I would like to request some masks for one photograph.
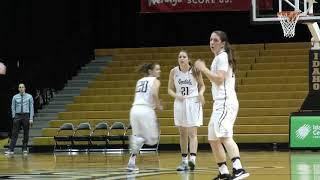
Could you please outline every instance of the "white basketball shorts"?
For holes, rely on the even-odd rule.
[[[202,125],[203,125],[203,112],[202,105],[198,97],[190,97],[192,98],[187,98],[181,101],[176,99],[174,102],[174,118],[175,126],[190,127],[198,127]]]
[[[144,144],[150,145],[154,145],[158,143],[159,137],[159,126],[157,120],[155,111],[151,107],[143,105],[133,105],[130,111],[130,121],[132,128],[132,135],[138,136],[143,138],[146,140]]]
[[[210,121],[208,125],[208,140],[216,140],[222,137],[232,137],[233,135],[233,129],[234,123],[236,119],[239,107],[238,100],[229,101],[221,100],[217,100],[216,102],[215,100],[213,107],[213,111],[211,115]]]

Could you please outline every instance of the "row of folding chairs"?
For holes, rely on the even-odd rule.
[[[97,123],[93,129],[88,121],[85,123],[81,123],[76,127],[71,123],[65,123],[58,129],[57,133],[54,137],[55,142],[54,151],[74,151],[72,150],[81,151],[95,151],[100,150],[112,152],[121,152],[129,150],[128,141],[131,134],[131,124],[126,125],[122,122],[114,122],[111,126],[106,122]],[[159,141],[158,144],[154,146],[144,146],[141,150],[142,152],[149,151],[153,151],[158,152]],[[104,142],[101,149],[101,144],[96,142]],[[78,142],[86,142],[86,145],[80,143]],[[113,142],[121,142],[119,143],[115,143]]]
[[[55,143],[54,151],[58,151],[58,147],[60,151],[68,150],[70,151],[76,147],[81,150],[86,149],[84,150],[89,151],[93,146],[95,141],[96,142],[102,141],[106,143],[105,144],[103,149],[111,149],[110,144],[111,141],[121,141],[122,147],[118,150],[123,150],[127,149],[125,143],[128,139],[127,133],[130,129],[130,125],[128,126],[121,122],[116,122],[109,126],[109,124],[105,122],[98,123],[93,129],[90,124],[91,123],[85,122],[87,123],[81,123],[76,127],[71,123],[65,123],[58,129],[57,133],[54,137]],[[78,141],[79,142],[87,142],[87,145],[79,145]]]

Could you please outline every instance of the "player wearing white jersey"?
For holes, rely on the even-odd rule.
[[[236,63],[225,32],[221,31],[215,31],[211,34],[210,41],[210,48],[215,57],[213,60],[210,71],[206,66],[204,62],[200,60],[196,61],[195,66],[197,68],[212,82],[212,94],[214,102],[213,110],[208,127],[208,139],[217,163],[219,171],[219,175],[213,179],[218,180],[227,180],[232,179],[236,180],[248,177],[250,175],[243,168],[240,161],[239,149],[233,138],[233,127],[235,122],[239,107],[238,101],[235,89],[235,79]],[[233,163],[233,174],[231,177],[226,164],[226,155],[223,144],[227,151],[227,152]]]
[[[204,98],[203,94],[205,90],[205,88],[201,73],[191,66],[188,55],[187,51],[180,51],[178,56],[178,60],[179,66],[173,68],[170,72],[168,86],[168,94],[175,98],[174,105],[174,118],[175,126],[179,127],[180,137],[180,145],[182,156],[182,160],[180,164],[177,168],[178,171],[182,171],[190,169],[192,170],[195,168],[197,148],[198,147],[197,132],[197,128],[203,124],[203,113],[202,106],[204,103]],[[190,159],[188,162],[188,145],[189,143],[190,155]]]
[[[154,145],[158,143],[159,137],[159,127],[158,122],[156,118],[156,114],[155,109],[162,110],[158,95],[159,93],[160,81],[156,78],[160,77],[160,64],[145,64],[138,70],[146,76],[137,81],[136,85],[134,102],[130,111],[130,121],[132,128],[132,135],[130,138],[130,145],[131,153],[127,168],[127,170],[132,171],[139,170],[136,166],[135,160],[137,155],[144,144],[150,145]]]

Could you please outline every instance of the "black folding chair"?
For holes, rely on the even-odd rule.
[[[64,147],[64,146],[68,148],[68,152],[69,150],[70,152],[73,147],[73,141],[74,127],[72,123],[64,123],[59,129],[54,137],[55,142],[54,151],[66,151],[61,148]],[[57,142],[64,142],[64,144],[60,144]],[[59,147],[59,150],[56,149]]]
[[[109,127],[108,123],[104,122],[101,122],[97,124],[91,134],[91,144],[94,145],[98,140],[98,142],[101,141],[105,142],[105,146],[103,150],[105,151],[109,146],[109,139],[108,141],[109,131],[110,127]]]
[[[87,123],[80,123],[74,132],[73,139],[73,144],[78,146],[80,145],[79,151],[81,151],[81,146],[85,144],[76,142],[87,142],[85,151],[89,151],[92,145],[91,142],[91,128],[90,123],[86,122]]]
[[[122,144],[122,148],[112,148],[112,150],[118,150],[122,151],[127,150],[126,146],[125,141],[128,141],[129,138],[128,137],[126,134],[127,130],[127,128],[124,123],[120,122],[114,122],[110,128],[109,133],[108,139],[111,145],[111,141],[120,141]]]

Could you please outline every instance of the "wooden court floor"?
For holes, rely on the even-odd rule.
[[[217,174],[216,166],[213,160],[213,157],[209,151],[202,151],[198,153],[196,170],[192,171],[179,173],[174,170],[180,161],[180,154],[176,151],[162,151],[157,154],[153,153],[143,154],[137,159],[137,163],[140,169],[139,173],[127,173],[125,169],[128,158],[128,154],[82,153],[58,153],[54,154],[50,153],[43,154],[39,153],[32,153],[26,156],[17,153],[11,157],[3,154],[0,155],[0,179],[6,178],[11,179],[132,179],[145,179],[149,180],[153,179],[178,180],[195,180],[210,179]],[[298,151],[294,152],[264,151],[242,151],[241,156],[243,164],[251,175],[248,179],[257,180],[320,180],[320,154],[316,152]]]

